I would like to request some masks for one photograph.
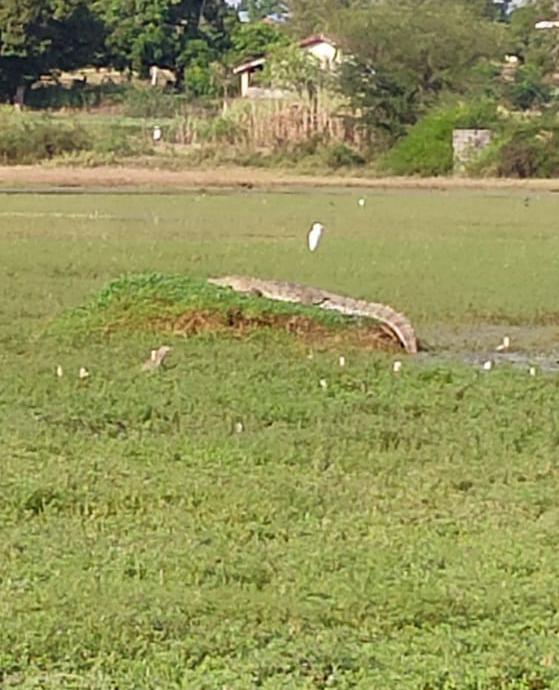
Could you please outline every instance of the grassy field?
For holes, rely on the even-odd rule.
[[[528,377],[527,366],[501,364],[487,374],[469,360],[485,358],[505,333],[529,358],[556,356],[558,337],[559,200],[551,194],[449,192],[368,192],[364,210],[357,206],[358,190],[299,193],[1,195],[0,218],[0,688],[188,689],[537,690],[559,689],[559,469],[559,380],[553,371]],[[187,338],[141,327],[146,301],[132,278],[129,293],[138,297],[107,313],[105,306],[122,276],[155,273],[192,277],[236,273],[301,282],[389,304],[407,313],[430,350],[416,359],[343,345],[311,345],[278,330],[251,331],[243,338],[207,333]],[[150,375],[140,371],[151,347],[172,345],[167,368]],[[316,218],[328,227],[319,251],[311,256],[305,248],[305,231]],[[399,376],[390,368],[396,356],[405,361]],[[91,376],[80,382],[77,372],[83,365]]]

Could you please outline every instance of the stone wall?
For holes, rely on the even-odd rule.
[[[492,134],[491,130],[485,129],[455,129],[453,132],[453,145],[454,171],[456,175],[465,172],[467,164],[477,156],[491,142]]]

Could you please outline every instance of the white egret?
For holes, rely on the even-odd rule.
[[[531,377],[535,377],[537,375],[537,371],[536,367],[532,366],[529,369],[529,374]]]
[[[402,367],[402,362],[399,360],[398,360],[393,363],[393,368],[392,366],[393,373],[398,373],[401,371]]]
[[[506,352],[510,349],[511,341],[509,336],[504,336],[500,345],[497,346],[496,351],[499,352]]]
[[[366,203],[366,199],[364,197],[360,197],[358,201],[358,205],[362,208],[365,207]]]
[[[153,135],[152,133],[153,141],[156,143],[160,141],[162,137],[162,131],[160,127],[156,125],[153,129]]]
[[[171,348],[167,346],[162,346],[157,349],[151,350],[150,357],[149,359],[145,361],[142,367],[143,371],[153,371],[161,366],[166,356],[171,352]]]
[[[492,370],[493,366],[493,364],[492,360],[487,360],[487,361],[483,363],[483,369],[484,371],[488,371]]]
[[[89,378],[90,375],[88,371],[85,367],[80,367],[79,372],[79,378],[82,380]]]
[[[59,378],[63,377],[63,369],[59,364],[56,369],[56,374]]]
[[[324,226],[319,222],[314,222],[308,234],[308,247],[311,252],[315,251],[318,246],[324,231]]]
[[[243,433],[244,429],[243,423],[241,421],[237,421],[234,425],[234,432],[238,434]]]
[[[344,357],[342,354],[339,358],[339,366],[341,367],[345,367],[346,363],[345,355]]]
[[[327,390],[328,385],[326,380],[325,379],[321,379],[319,383],[320,383],[320,386],[323,390]]]

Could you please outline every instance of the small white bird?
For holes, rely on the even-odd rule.
[[[532,366],[529,369],[529,374],[531,377],[535,377],[537,375],[537,371],[536,367]]]
[[[325,379],[321,379],[319,383],[321,388],[324,390],[327,390],[328,386],[327,382]]]
[[[80,367],[79,372],[79,378],[82,380],[89,378],[90,375],[88,371],[85,367]]]
[[[402,367],[402,362],[399,360],[398,360],[393,363],[393,368],[392,366],[393,373],[398,373],[401,371]]]
[[[160,141],[162,137],[162,131],[160,127],[156,125],[153,129],[153,135],[152,133],[153,141],[156,142],[156,143]]]
[[[241,421],[237,421],[234,425],[234,432],[238,434],[243,433],[244,429],[243,423]]]
[[[150,357],[149,359],[145,361],[142,367],[142,371],[153,371],[161,366],[166,356],[170,353],[172,348],[166,346],[162,346],[157,349],[151,350]]]
[[[311,252],[315,251],[317,249],[324,231],[324,226],[318,222],[314,222],[308,234],[307,241],[308,239],[308,247]]]
[[[487,360],[487,361],[483,363],[483,369],[484,371],[488,371],[492,370],[493,366],[493,362],[491,360]]]
[[[509,350],[510,349],[511,341],[509,336],[504,336],[500,345],[497,346],[496,351],[499,352],[505,352]]]
[[[360,197],[358,201],[358,205],[362,208],[365,207],[366,203],[366,199],[364,197]]]
[[[57,377],[62,378],[64,373],[63,370],[62,366],[58,365],[56,369],[56,373]]]
[[[342,354],[339,358],[339,366],[341,367],[345,367],[346,363],[345,355],[344,357]]]

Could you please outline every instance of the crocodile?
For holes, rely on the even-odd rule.
[[[418,352],[418,345],[415,332],[407,317],[384,304],[370,302],[343,296],[317,288],[300,285],[288,282],[265,280],[242,276],[227,276],[216,278],[209,278],[208,282],[218,287],[229,288],[237,292],[252,294],[273,300],[300,304],[338,312],[344,315],[374,319],[390,330],[396,337],[407,353],[414,354]]]

